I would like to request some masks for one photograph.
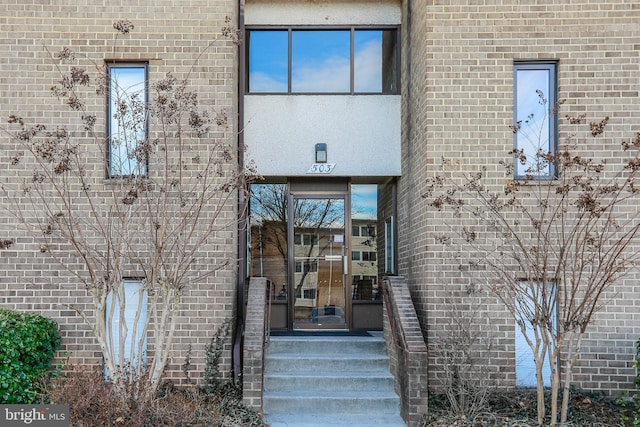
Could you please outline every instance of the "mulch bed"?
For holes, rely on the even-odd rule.
[[[421,426],[428,427],[496,427],[500,426],[519,427],[537,426],[536,397],[535,390],[511,390],[491,393],[485,409],[477,414],[470,416],[455,415],[450,413],[446,397],[442,396],[433,396],[430,401],[430,413]],[[621,414],[621,408],[613,399],[597,394],[574,390],[572,394],[567,423],[562,425],[568,427],[608,427],[623,426]]]

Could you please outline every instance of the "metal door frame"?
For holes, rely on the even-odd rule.
[[[322,330],[330,329],[351,330],[352,320],[352,302],[350,297],[352,290],[351,263],[351,185],[350,181],[328,181],[306,180],[302,181],[288,181],[287,218],[288,216],[287,226],[288,292],[289,293],[287,313],[288,313],[288,330],[293,332],[295,321],[295,264],[294,241],[294,199],[322,199],[329,198],[342,199],[344,203],[344,255],[348,260],[342,264],[347,266],[346,271],[343,271],[343,286],[345,306],[345,328],[337,328],[331,325],[322,325],[313,327],[295,328],[305,330]]]

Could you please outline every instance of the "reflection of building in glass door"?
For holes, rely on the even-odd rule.
[[[328,244],[329,250],[329,254],[324,257],[325,261],[327,261],[329,266],[329,272],[327,281],[328,289],[325,307],[336,306],[336,302],[335,300],[337,297],[339,303],[342,298],[343,290],[343,274],[342,265],[344,253],[344,238],[342,234],[334,234],[329,237],[331,239]],[[334,294],[332,298],[332,291],[335,288]],[[335,292],[339,292],[336,297]]]
[[[343,198],[313,198],[295,197],[293,204],[293,255],[294,261],[293,288],[295,297],[293,309],[294,327],[338,327],[342,328],[346,326],[346,316],[344,268],[345,245],[344,222],[345,203]]]
[[[370,220],[352,218],[351,257],[351,270],[353,286],[353,300],[369,301],[374,300],[380,297],[378,283],[377,245],[376,240],[376,223]]]
[[[377,215],[377,184],[358,184],[351,186],[351,257],[352,297],[353,301],[372,301],[381,299],[378,280]]]
[[[297,314],[303,318],[308,316],[304,313],[316,305],[318,282],[318,237],[314,229],[304,230],[298,228],[294,234],[294,243],[295,271],[294,275],[295,291],[295,306],[298,307]]]
[[[288,293],[287,285],[288,281],[287,261],[288,253],[287,230],[288,225],[287,198],[287,184],[253,184],[251,188],[249,221],[250,225],[250,254],[251,258],[250,275],[256,277],[266,277],[275,284],[277,293],[277,300],[286,300]]]

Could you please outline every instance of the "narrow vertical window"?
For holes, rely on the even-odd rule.
[[[108,133],[108,178],[128,176],[144,176],[147,172],[147,158],[145,149],[147,137],[147,115],[148,93],[147,79],[148,69],[147,64],[127,64],[115,63],[108,66],[109,79],[108,106],[109,120]]]
[[[519,62],[514,65],[514,148],[516,152],[514,168],[516,179],[555,179],[555,167],[553,157],[556,153],[557,145],[557,116],[554,112],[556,102],[557,82],[557,65],[553,62]]]
[[[390,30],[359,30],[354,32],[354,91],[358,93],[393,93],[397,92],[396,39],[396,31]]]
[[[395,251],[393,217],[389,217],[385,222],[385,272],[389,274],[395,274],[395,257],[394,255]]]

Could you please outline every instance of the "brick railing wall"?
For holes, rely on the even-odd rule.
[[[426,345],[408,287],[403,277],[397,276],[383,278],[385,308],[384,313],[384,331],[391,362],[391,369],[396,379],[396,390],[400,396],[401,402],[401,415],[410,427],[419,425],[421,417],[428,412],[428,355]]]
[[[263,371],[263,359],[267,310],[267,292],[268,280],[264,278],[254,277],[249,280],[245,326],[243,353],[242,381],[243,389],[243,401],[246,406],[257,411],[262,411]]]

